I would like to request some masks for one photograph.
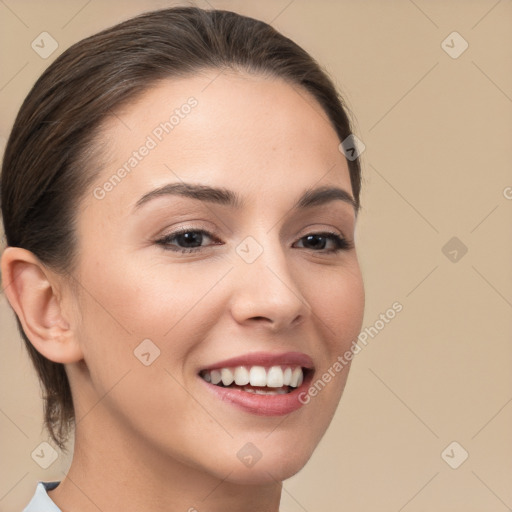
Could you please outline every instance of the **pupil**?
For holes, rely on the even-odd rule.
[[[201,245],[202,239],[202,233],[188,232],[183,234],[179,235],[184,243],[183,245],[186,247],[196,247]]]
[[[308,243],[314,248],[315,246],[321,248],[322,250],[325,246],[326,241],[324,237],[317,235],[309,235],[306,237],[307,243]],[[320,241],[320,244],[316,243],[315,245],[315,239],[317,242]],[[310,242],[314,241],[313,242],[313,243]]]

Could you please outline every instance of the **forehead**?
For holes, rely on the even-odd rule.
[[[347,162],[338,148],[339,140],[326,114],[311,94],[297,86],[291,85],[280,79],[223,71],[211,70],[186,78],[163,80],[131,102],[111,114],[102,127],[102,138],[108,154],[94,187],[107,185],[102,207],[110,206],[125,211],[133,206],[144,192],[163,184],[180,180],[234,188],[241,196],[254,195],[269,197],[294,193],[317,183],[342,186],[351,192]]]

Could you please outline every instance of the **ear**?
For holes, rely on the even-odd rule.
[[[30,251],[17,247],[7,247],[4,251],[1,261],[2,287],[11,306],[17,315],[27,337],[38,352],[51,361],[65,364],[78,361],[84,358],[77,339],[64,312],[65,303],[61,294],[62,281],[50,270]],[[69,303],[67,311],[72,307]]]

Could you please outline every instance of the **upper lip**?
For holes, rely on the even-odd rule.
[[[277,366],[300,366],[312,370],[314,366],[312,358],[306,354],[298,352],[272,353],[266,352],[254,352],[213,363],[201,369],[204,370],[209,370],[234,367],[239,366],[262,366],[266,367]]]

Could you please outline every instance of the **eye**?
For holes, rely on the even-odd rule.
[[[202,244],[208,239],[216,241],[207,245],[217,245],[222,243],[209,232],[202,229],[192,229],[184,228],[171,233],[156,241],[156,243],[162,246],[166,250],[170,250],[183,253],[197,252],[206,246]]]
[[[321,232],[319,233],[311,233],[301,238],[298,243],[302,242],[303,246],[298,248],[303,248],[310,249],[316,252],[336,253],[342,250],[347,250],[352,248],[353,244],[338,234],[333,232]],[[326,248],[329,244],[330,248]]]
[[[223,243],[211,233],[202,229],[197,229],[183,228],[158,239],[155,243],[161,246],[166,250],[184,253],[191,253],[200,251],[205,248],[214,245],[220,245]],[[322,232],[318,233],[311,233],[301,238],[297,243],[301,245],[297,247],[311,250],[315,252],[334,253],[352,248],[353,244],[338,234],[333,232]]]

